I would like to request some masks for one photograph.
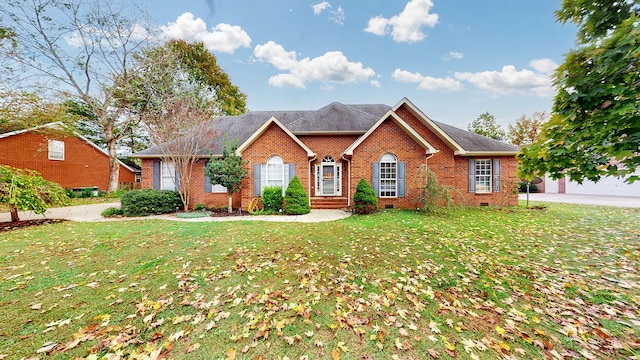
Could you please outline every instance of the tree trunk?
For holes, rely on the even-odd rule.
[[[19,221],[18,210],[14,205],[10,204],[9,205],[11,217],[11,222],[15,222]]]
[[[231,213],[233,212],[232,205],[232,194],[228,194],[228,212]]]
[[[117,191],[119,186],[119,171],[120,169],[117,155],[116,146],[116,139],[111,139],[107,141],[107,145],[110,162],[109,171],[109,179],[107,191],[112,192]],[[110,137],[107,135],[108,139]]]

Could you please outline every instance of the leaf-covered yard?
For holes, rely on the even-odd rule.
[[[417,359],[570,358],[603,359],[640,357],[640,210],[552,204],[547,210],[463,208],[433,217],[399,210],[327,223],[210,222],[193,223],[152,220],[97,223],[62,223],[0,233],[0,358],[177,359]]]

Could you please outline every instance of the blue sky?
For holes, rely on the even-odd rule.
[[[548,0],[532,1],[510,0],[474,1],[464,0],[352,0],[346,1],[260,0],[142,0],[143,5],[167,36],[192,41],[202,41],[216,56],[220,65],[247,96],[249,110],[313,110],[335,101],[346,103],[383,103],[392,106],[405,96],[432,119],[463,128],[485,111],[494,115],[502,125],[513,123],[522,115],[530,115],[536,111],[550,111],[554,92],[549,77],[574,43],[575,27],[556,23],[554,14],[561,2]]]

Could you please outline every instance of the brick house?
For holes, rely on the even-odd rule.
[[[517,194],[505,188],[516,185],[516,159],[517,147],[431,120],[407,99],[404,98],[393,107],[378,104],[364,105],[347,105],[334,102],[316,111],[256,111],[237,116],[220,117],[212,120],[211,125],[217,136],[193,168],[190,203],[220,206],[228,204],[225,189],[219,186],[211,186],[203,173],[210,154],[221,157],[223,137],[237,140],[239,146],[237,152],[247,164],[249,176],[243,181],[241,190],[233,199],[233,206],[247,209],[252,198],[261,195],[264,186],[286,186],[294,175],[298,176],[310,198],[312,208],[339,208],[350,206],[359,180],[363,178],[369,182],[378,196],[379,206],[390,208],[416,208],[424,182],[425,167],[434,172],[439,182],[454,188],[454,199],[458,205],[517,205]],[[159,147],[152,147],[133,155],[142,159],[142,188],[175,189],[173,164],[162,162]]]
[[[63,129],[64,124],[57,122],[43,125],[28,129],[0,134],[0,165],[8,165],[16,168],[36,170],[47,180],[55,182],[68,189],[72,189],[96,187],[100,190],[107,190],[109,175],[109,158],[106,152],[90,141],[79,135]],[[120,162],[119,181],[121,185],[133,186],[136,181],[137,170]]]

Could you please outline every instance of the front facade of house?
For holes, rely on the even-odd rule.
[[[59,130],[64,126],[60,123],[51,123],[39,127],[2,134],[0,134],[0,165],[7,165],[17,168],[34,170],[40,173],[44,179],[55,182],[67,189],[91,188],[96,187],[100,190],[107,190],[109,175],[109,158],[106,152],[81,136],[65,131]],[[119,183],[123,186],[133,187],[136,181],[136,170],[120,162]]]
[[[312,208],[342,208],[350,206],[359,180],[364,178],[371,184],[378,197],[379,206],[389,208],[416,208],[423,193],[426,168],[435,174],[439,182],[454,189],[452,196],[456,203],[462,205],[495,205],[512,206],[517,204],[517,194],[510,190],[516,183],[516,147],[433,121],[427,117],[406,98],[392,107],[385,105],[348,105],[333,103],[315,111],[288,111],[252,112],[238,116],[217,118],[211,121],[217,136],[194,168],[191,183],[191,205],[201,203],[211,207],[227,205],[226,189],[208,184],[203,168],[211,153],[218,157],[222,152],[222,138],[237,139],[239,146],[237,152],[247,164],[249,176],[243,181],[241,192],[234,196],[233,206],[247,209],[253,197],[260,196],[265,186],[282,186],[284,190],[293,176],[298,176],[310,198]],[[157,146],[133,155],[142,159],[142,188],[175,189],[173,165],[162,160]]]

